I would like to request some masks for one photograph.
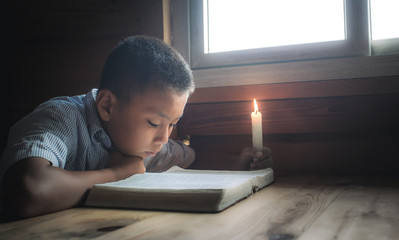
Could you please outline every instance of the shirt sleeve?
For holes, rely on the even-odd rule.
[[[47,159],[54,166],[63,168],[65,167],[67,155],[73,145],[73,139],[76,139],[76,129],[73,125],[71,119],[67,117],[69,115],[74,117],[74,113],[71,109],[71,104],[60,104],[49,102],[45,102],[29,114],[16,123],[10,130],[7,147],[3,155],[1,166],[7,168],[19,160],[31,157],[39,157]]]
[[[180,141],[176,141],[169,139],[167,144],[162,147],[161,151],[157,153],[154,157],[149,157],[144,160],[145,167],[147,172],[160,172],[168,170],[171,166],[178,166],[182,168],[186,168],[190,166],[194,161],[195,157],[195,153],[193,149]]]

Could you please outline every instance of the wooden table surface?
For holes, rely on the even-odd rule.
[[[346,176],[278,176],[273,184],[220,213],[213,214],[110,209],[88,208],[75,208],[51,214],[13,222],[4,222],[0,224],[0,239],[28,239],[32,240],[37,239],[116,239],[120,240],[128,239],[251,239],[287,240],[296,239],[313,239],[317,240],[332,239],[357,239],[361,240],[370,239],[399,239],[399,177],[376,176],[372,177]]]

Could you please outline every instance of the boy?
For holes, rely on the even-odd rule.
[[[168,140],[171,132],[182,115],[189,95],[194,91],[194,84],[190,68],[181,56],[173,49],[159,40],[149,37],[138,36],[125,39],[113,50],[107,60],[102,73],[99,89],[94,89],[85,95],[54,98],[40,105],[30,114],[11,127],[7,146],[0,163],[1,196],[3,208],[11,216],[21,218],[54,212],[72,207],[84,203],[85,193],[95,184],[121,180],[132,175],[152,171],[163,171],[174,165],[186,168],[194,163],[194,151],[180,142]],[[233,168],[266,167],[271,159],[269,151],[266,147],[264,152],[257,155],[250,149],[245,149],[240,156],[229,162],[228,168]],[[201,166],[209,169],[214,166]]]

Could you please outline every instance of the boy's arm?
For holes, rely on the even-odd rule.
[[[178,140],[173,140],[169,139],[167,144],[163,145],[161,151],[157,153],[154,157],[150,157],[144,160],[148,172],[162,172],[167,170],[173,166],[178,166],[182,168],[186,168],[192,164],[195,158],[195,152],[191,147],[187,146],[182,142]]]
[[[53,167],[48,160],[41,158],[30,158],[22,160],[11,166],[7,171],[3,179],[1,188],[2,194],[3,208],[11,217],[24,218],[53,212],[69,208],[83,203],[86,193],[94,184],[120,180],[137,173],[144,173],[145,171],[142,159],[133,157],[124,157],[120,155],[118,156],[113,156],[109,168],[99,170],[87,171],[69,171],[57,167]]]

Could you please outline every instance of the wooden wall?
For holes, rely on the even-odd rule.
[[[17,120],[35,108],[38,104],[55,96],[80,94],[88,92],[92,88],[98,86],[102,68],[108,55],[116,44],[125,37],[132,35],[143,34],[163,39],[162,6],[162,0],[104,0],[100,1],[94,0],[62,0],[58,1],[44,0],[31,1],[27,0],[16,1],[12,0],[5,0],[2,6],[3,34],[2,39],[6,60],[3,64],[3,84],[7,84],[7,89],[2,89],[3,102],[6,106],[6,111],[2,113],[3,123],[1,127],[0,151],[4,146],[9,127]]]
[[[243,147],[251,146],[251,135],[250,114],[253,110],[252,98],[256,97],[263,116],[264,143],[272,149],[275,162],[275,170],[279,173],[295,172],[354,173],[371,173],[376,174],[397,173],[399,165],[399,153],[397,149],[399,145],[399,76],[354,79],[343,79],[323,81],[223,87],[204,88],[197,89],[187,106],[184,116],[179,125],[179,137],[191,136],[191,144],[198,152],[211,149],[238,154]]]
[[[245,146],[251,146],[250,113],[252,109],[252,98],[257,97],[263,115],[264,143],[272,148],[277,172],[282,173],[286,172],[397,173],[399,156],[397,149],[399,145],[399,76],[383,76],[374,78],[323,80],[319,81],[242,86],[203,88],[199,88],[190,99],[185,114],[178,127],[178,136],[190,135],[192,145],[199,153],[205,149],[214,149],[227,152],[237,153]],[[2,81],[6,88],[2,89],[6,110],[2,117],[4,123],[1,128],[1,150],[4,146],[9,126],[14,122],[29,112],[40,103],[54,96],[80,94],[88,91],[97,85],[105,59],[117,42],[129,35],[144,34],[162,38],[162,0],[105,0],[101,1],[93,0],[82,1],[78,0],[58,1],[42,0],[32,1],[24,0],[20,1],[6,0],[3,6],[3,39],[6,62],[2,65],[3,71]]]

